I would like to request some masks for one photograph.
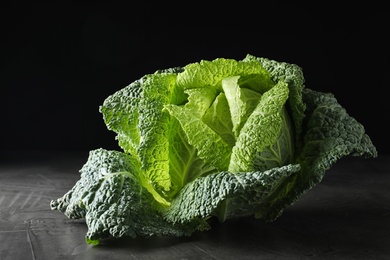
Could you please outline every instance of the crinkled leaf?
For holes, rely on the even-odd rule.
[[[203,60],[198,63],[192,63],[185,66],[183,72],[178,75],[177,81],[177,85],[184,89],[195,88],[212,87],[220,91],[222,90],[222,79],[227,77],[239,75],[244,76],[255,74],[261,75],[256,86],[260,89],[268,89],[274,84],[270,78],[269,72],[263,68],[261,64],[257,60],[247,61],[238,61],[231,59],[217,58],[216,60],[210,61]]]
[[[234,133],[234,137],[237,138],[239,134],[242,127],[250,115],[257,106],[260,100],[261,94],[248,88],[241,87],[239,82],[240,76],[235,76],[233,77],[227,77],[222,80],[222,87],[225,94],[226,98],[229,108],[230,114],[232,125],[232,132]]]
[[[197,116],[201,118],[204,115],[211,105],[216,97],[217,93],[216,89],[208,87],[206,88],[198,88],[186,89],[185,92],[188,96],[188,101],[185,105],[186,108],[190,110]]]
[[[142,84],[143,78],[134,82],[106,98],[102,105],[99,107],[99,111],[102,113],[104,121],[108,129],[117,133],[116,137],[120,146],[124,151],[133,155],[133,156],[137,156],[136,151],[140,142],[140,135],[138,127],[138,121],[139,109],[138,105],[141,97],[142,89]]]
[[[137,152],[141,162],[147,179],[149,179],[157,191],[169,191],[171,187],[171,179],[169,173],[169,140],[171,123],[169,114],[162,110],[164,105],[171,102],[171,95],[175,86],[176,74],[155,74],[152,76],[148,76],[142,85],[143,89],[142,96],[139,106],[139,121],[138,128],[142,137]]]
[[[172,125],[171,129],[175,129],[178,131],[174,133],[172,131],[169,140],[169,152],[170,156],[169,165],[170,174],[172,185],[171,190],[165,194],[168,199],[173,198],[178,191],[187,183],[195,179],[200,176],[206,175],[212,172],[216,171],[215,167],[207,163],[198,156],[196,148],[188,143],[187,138],[178,121],[172,121]]]
[[[186,135],[188,142],[197,149],[197,155],[212,166],[219,170],[226,170],[229,163],[231,148],[221,137],[206,124],[190,109],[173,105],[168,105],[164,108],[169,111],[170,115],[176,118],[180,123]]]
[[[233,147],[236,141],[236,139],[233,133],[233,124],[231,118],[231,113],[226,97],[225,93],[221,92],[215,99],[211,105],[206,111],[203,117],[202,116],[202,121],[208,126],[224,140],[228,145],[228,146]]]
[[[300,169],[300,165],[287,165],[279,168],[275,168],[262,172],[251,172],[233,173],[225,171],[198,178],[184,187],[172,202],[170,207],[165,209],[166,211],[165,215],[167,219],[173,222],[185,223],[189,222],[195,218],[205,218],[211,215],[217,216],[222,221],[226,219],[243,216],[252,215],[259,210],[278,189],[280,183],[290,176],[293,176]]]
[[[88,243],[96,244],[100,240],[109,237],[117,237],[128,236],[132,237],[143,236],[167,235],[174,236],[183,236],[192,234],[195,230],[204,230],[209,228],[208,224],[204,221],[200,219],[195,219],[186,225],[170,222],[165,219],[162,213],[163,206],[157,202],[149,192],[141,185],[137,176],[139,169],[136,161],[133,160],[131,156],[117,151],[109,151],[102,149],[91,151],[87,162],[81,170],[81,178],[70,191],[67,192],[63,197],[51,202],[51,208],[61,211],[70,218],[85,218],[88,229],[86,239]]]
[[[266,148],[273,145],[277,140],[280,135],[281,129],[284,124],[283,113],[284,105],[288,97],[289,90],[286,83],[280,81],[271,89],[263,94],[257,106],[246,121],[241,130],[236,143],[232,150],[232,153],[229,167],[229,171],[234,172],[241,172],[258,170],[262,171],[267,169],[256,169],[254,161],[262,159],[256,156]],[[288,153],[291,151],[282,151]]]
[[[289,96],[288,103],[292,121],[294,128],[296,148],[299,149],[299,145],[303,142],[300,141],[302,129],[302,122],[305,116],[305,112],[306,106],[302,98],[302,92],[305,87],[305,81],[303,73],[302,68],[295,64],[285,62],[281,62],[262,57],[256,57],[252,55],[248,54],[243,61],[251,61],[249,62],[258,61],[269,73],[271,78],[275,83],[281,80],[288,83],[289,89]]]
[[[308,89],[303,90],[304,101],[307,105],[306,118],[303,125],[303,148],[296,161],[302,168],[299,173],[289,177],[284,182],[280,187],[280,191],[275,195],[274,199],[269,201],[256,215],[259,218],[269,221],[276,219],[283,211],[288,206],[294,203],[303,194],[308,190],[312,188],[322,180],[326,171],[338,160],[346,155],[360,156],[368,158],[377,156],[377,152],[375,147],[366,133],[364,127],[354,118],[350,116],[342,106],[338,103],[333,94],[318,92]]]

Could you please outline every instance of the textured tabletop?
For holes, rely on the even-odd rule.
[[[69,220],[61,212],[50,210],[50,200],[60,197],[72,187],[79,178],[79,170],[86,161],[89,152],[6,152],[2,151],[0,161],[0,260],[81,259],[254,259],[390,259],[390,156],[386,155],[373,159],[346,157],[336,163],[326,174],[322,182],[302,196],[300,200],[286,209],[280,218],[273,222],[265,223],[250,217],[229,220],[223,223],[211,220],[211,230],[197,233],[190,237],[181,238],[165,237],[109,239],[98,246],[87,245],[85,241],[87,226],[83,220]]]

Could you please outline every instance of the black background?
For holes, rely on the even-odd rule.
[[[372,3],[352,6],[328,3],[298,4],[293,1],[275,1],[265,4],[260,1],[246,3],[242,1],[228,4],[224,2],[185,2],[169,5],[165,2],[134,4],[129,1],[108,1],[90,3],[73,1],[31,1],[24,4],[12,1],[1,8],[1,69],[0,73],[1,101],[0,141],[2,150],[89,150],[101,147],[108,149],[118,149],[114,133],[107,130],[98,108],[106,97],[144,75],[160,69],[181,66],[204,59],[210,60],[218,57],[242,59],[248,54],[296,64],[303,68],[307,87],[318,91],[332,92],[349,113],[364,125],[380,154],[389,153],[388,123],[390,98],[388,94],[389,62],[389,25],[386,8]]]

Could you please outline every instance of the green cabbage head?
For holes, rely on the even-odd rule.
[[[88,160],[81,170],[81,179],[62,197],[51,201],[51,209],[63,212],[68,218],[85,218],[88,228],[86,239],[87,243],[96,244],[108,237],[165,235],[170,236],[187,236],[196,231],[209,230],[208,220],[215,217],[221,221],[232,218],[252,215],[264,221],[274,221],[287,206],[291,205],[303,194],[321,181],[326,171],[341,157],[349,155],[366,157],[377,157],[377,152],[363,126],[347,113],[331,93],[321,93],[305,87],[302,69],[296,65],[248,55],[242,60],[220,58],[210,61],[205,60],[182,67],[160,70],[144,76],[108,97],[100,107],[107,128],[115,132],[121,151],[111,151],[100,148],[90,152]]]

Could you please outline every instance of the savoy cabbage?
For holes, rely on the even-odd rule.
[[[296,65],[248,55],[241,61],[221,58],[210,61],[203,60],[186,66],[160,70],[144,76],[108,97],[99,108],[107,128],[115,132],[121,151],[109,151],[102,148],[91,151],[88,160],[80,170],[81,178],[63,197],[51,201],[51,209],[60,211],[70,218],[85,218],[88,228],[86,239],[87,243],[96,244],[104,238],[128,236],[132,237],[160,235],[187,236],[196,231],[209,230],[208,219],[215,217],[222,221],[231,218],[251,215],[265,221],[273,221],[303,194],[321,181],[326,171],[341,157],[349,155],[366,157],[377,157],[377,151],[362,125],[350,116],[331,93],[318,92],[305,87],[302,69]]]

